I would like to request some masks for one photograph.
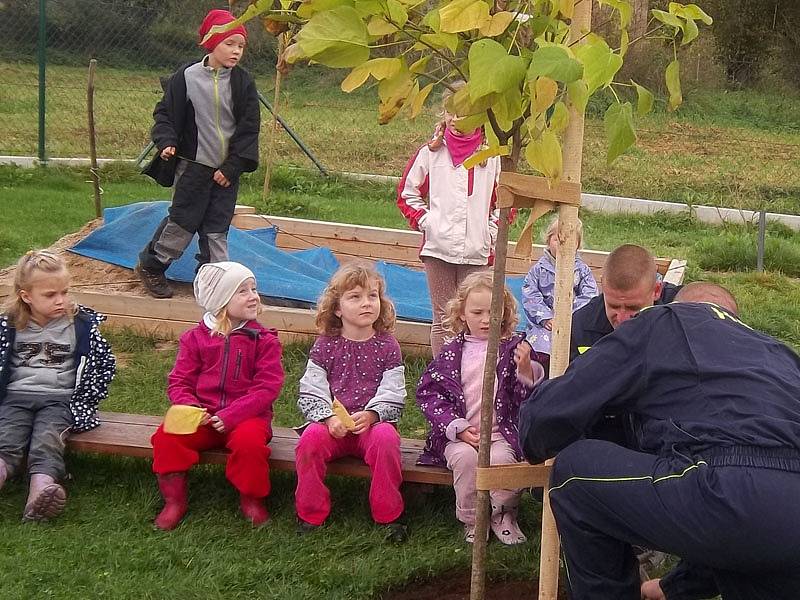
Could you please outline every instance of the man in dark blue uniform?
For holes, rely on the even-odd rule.
[[[556,455],[549,495],[562,541],[572,600],[640,599],[638,568],[630,545],[634,544],[673,553],[692,564],[711,568],[716,586],[726,600],[800,599],[800,358],[783,344],[748,327],[736,317],[736,303],[726,290],[713,284],[697,283],[685,287],[672,304],[651,307],[617,328],[571,364],[564,375],[541,384],[520,410],[520,438],[525,456],[534,463]],[[581,439],[608,411],[621,411],[634,434],[627,448],[605,440]],[[662,587],[666,599],[671,591]]]

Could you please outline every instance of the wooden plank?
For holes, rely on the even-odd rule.
[[[70,435],[67,441],[68,448],[74,451],[121,455],[148,458],[152,457],[151,437],[162,420],[161,416],[100,412],[101,426],[84,433]],[[401,438],[401,462],[404,481],[442,485],[452,485],[452,473],[444,468],[416,465],[417,460],[424,447],[423,440]],[[299,436],[290,428],[274,427],[271,445],[270,468],[277,470],[295,471],[294,452]],[[362,460],[348,457],[329,463],[328,474],[361,477],[370,477],[369,468]],[[201,463],[225,464],[228,452],[223,449],[201,453]]]
[[[498,194],[498,208],[531,208],[537,199],[577,206],[581,205],[581,186],[579,181],[575,182],[564,180],[552,186],[546,178],[510,172],[502,172],[500,176],[499,185],[509,190],[512,194]]]
[[[481,490],[515,489],[531,487],[544,487],[548,484],[551,468],[543,464],[533,465],[525,463],[500,465],[483,468],[477,468],[476,481],[476,489]]]
[[[235,204],[234,215],[253,214],[256,212],[255,207],[241,204]]]

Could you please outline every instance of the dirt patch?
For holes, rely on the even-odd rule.
[[[410,598],[417,600],[464,600],[469,598],[471,575],[469,571],[456,571],[440,575],[435,578],[411,583],[401,588],[390,590],[378,596],[379,600],[406,600]],[[485,600],[507,600],[513,598],[536,598],[538,591],[538,580],[532,578],[527,580],[515,581],[487,582],[484,596]],[[566,600],[567,596],[563,586],[559,587],[558,600]]]
[[[93,292],[107,294],[122,294],[128,296],[149,296],[132,270],[101,261],[88,258],[73,253],[68,250],[103,224],[102,219],[96,219],[89,222],[78,231],[65,235],[46,249],[60,255],[66,263],[71,276],[71,289],[76,292]],[[176,298],[193,299],[192,284],[172,282]],[[15,266],[0,269],[0,285],[13,284]]]

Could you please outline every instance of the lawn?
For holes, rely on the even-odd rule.
[[[2,595],[3,599],[100,597],[117,599],[181,597],[212,598],[379,598],[384,591],[408,582],[468,569],[470,557],[453,514],[453,490],[440,488],[425,496],[409,495],[408,512],[412,536],[401,548],[387,545],[367,514],[365,481],[341,478],[332,480],[334,511],[328,525],[309,539],[294,535],[293,474],[275,473],[269,505],[274,518],[266,528],[251,531],[236,513],[236,498],[219,466],[199,467],[191,477],[191,507],[187,521],[171,534],[153,531],[150,523],[159,506],[154,479],[145,460],[73,455],[69,460],[72,477],[68,510],[57,522],[39,527],[19,523],[25,492],[20,482],[9,483],[0,495]],[[743,227],[714,228],[684,216],[666,215],[626,217],[584,213],[586,247],[608,250],[623,242],[643,243],[659,255],[689,259],[688,279],[712,278],[730,287],[739,298],[744,320],[800,349],[800,242],[797,235],[779,226],[769,226],[768,272],[760,275],[749,270],[755,262],[753,230]],[[27,170],[0,167],[0,202],[4,216],[0,231],[0,267],[11,263],[28,248],[48,245],[63,234],[75,230],[92,217],[91,191],[85,172],[62,169]],[[321,178],[306,172],[281,168],[273,178],[274,192],[266,202],[260,198],[261,172],[244,179],[239,201],[255,205],[258,212],[404,228],[390,186]],[[108,332],[121,366],[104,409],[159,414],[165,410],[164,381],[175,357],[175,343],[122,331]],[[491,580],[532,578],[536,575],[540,503],[525,494],[521,522],[532,541],[518,549],[490,545],[488,570]],[[168,193],[121,165],[103,171],[104,204],[109,206],[147,199],[168,197]],[[300,419],[294,404],[298,381],[306,362],[307,345],[289,345],[283,350],[287,382],[276,405],[276,425],[297,425]],[[422,438],[425,421],[411,401],[400,425],[402,435]],[[411,395],[425,361],[406,358],[407,387]],[[514,226],[512,238],[519,231],[521,219]]]
[[[606,165],[602,114],[609,99],[599,96],[590,105],[586,123],[583,188],[589,192],[709,205],[756,209],[764,207],[774,212],[800,214],[800,129],[796,116],[800,111],[800,95],[782,90],[729,92],[722,90],[693,90],[686,80],[685,105],[675,114],[665,112],[660,99],[655,113],[639,120],[639,145],[617,161],[613,168]],[[282,84],[281,114],[325,166],[332,170],[399,175],[412,151],[430,136],[438,107],[434,99],[414,123],[400,117],[384,127],[377,124],[376,91],[368,88],[347,96],[337,86],[344,72],[331,72],[316,68],[295,69]],[[96,106],[99,155],[114,158],[135,158],[147,142],[152,110],[160,95],[159,72],[112,69],[101,62],[98,68]],[[84,69],[52,65],[48,67],[47,140],[49,156],[87,156]],[[0,75],[4,82],[4,94],[0,109],[5,125],[0,154],[36,155],[37,142],[37,94],[35,65],[0,62]],[[283,131],[276,138],[275,159],[282,164],[307,166],[311,164]],[[272,102],[272,79],[259,77],[258,86]],[[270,116],[265,110],[262,148],[267,155]]]

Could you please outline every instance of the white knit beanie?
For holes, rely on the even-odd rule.
[[[207,263],[200,268],[194,281],[194,292],[197,303],[210,313],[215,316],[227,305],[240,285],[248,278],[256,279],[252,271],[240,263],[227,261],[213,263]]]

